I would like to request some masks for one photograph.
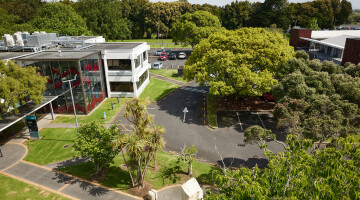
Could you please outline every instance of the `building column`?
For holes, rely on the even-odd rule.
[[[111,98],[111,94],[110,85],[108,73],[108,67],[107,62],[106,51],[105,49],[102,57],[104,63],[105,81],[107,92],[109,98]]]
[[[53,109],[52,104],[52,102],[48,103],[50,104],[50,107],[52,120],[55,120]],[[85,104],[85,106],[86,106],[86,105]]]

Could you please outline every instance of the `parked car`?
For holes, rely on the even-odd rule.
[[[163,54],[162,52],[159,58],[159,60],[167,60],[167,55],[164,51]]]
[[[156,56],[160,56],[162,52],[162,50],[156,50]]]
[[[171,50],[165,50],[166,54],[169,56],[171,54]]]
[[[171,53],[169,57],[170,60],[176,60],[176,54],[175,53]]]
[[[179,59],[185,59],[186,58],[186,54],[184,52],[180,52],[178,56]]]
[[[155,69],[162,69],[163,65],[163,64],[159,62],[156,62],[154,63],[152,68]]]

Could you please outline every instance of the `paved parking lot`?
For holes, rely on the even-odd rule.
[[[180,66],[184,66],[185,63],[187,59],[179,59],[173,60],[159,61],[158,58],[160,57],[155,55],[156,51],[157,50],[161,50],[161,48],[151,48],[149,54],[149,61],[151,64],[152,67],[154,62],[159,62],[163,63],[163,68],[166,69],[176,69]],[[187,57],[191,55],[192,49],[184,48],[172,48],[170,49],[172,53],[176,53],[177,55],[181,52],[182,52],[186,53]],[[164,50],[166,50],[165,48]]]

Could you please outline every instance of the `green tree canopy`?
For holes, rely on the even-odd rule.
[[[243,28],[235,31],[224,31],[210,35],[208,39],[204,39],[195,47],[193,52],[186,63],[184,70],[185,77],[189,80],[194,79],[202,85],[206,84],[210,86],[210,93],[223,96],[234,94],[239,95],[261,95],[265,92],[267,92],[278,82],[273,77],[282,65],[286,63],[288,59],[292,58],[294,54],[293,48],[289,45],[287,40],[281,34],[267,31],[261,28]]]
[[[16,111],[18,103],[23,104],[29,99],[38,104],[43,100],[42,96],[45,91],[46,87],[47,78],[42,76],[37,72],[35,67],[22,67],[18,65],[12,61],[0,61],[0,97],[4,101],[0,103],[0,115],[1,115],[9,111],[12,112]]]
[[[42,7],[37,16],[32,22],[34,26],[40,30],[45,30],[49,32],[57,31],[61,34],[78,35],[89,34],[86,24],[83,18],[76,13],[74,9],[70,6],[65,4],[59,3],[47,3]]]
[[[78,0],[75,7],[78,14],[82,16],[86,21],[87,26],[94,34],[103,35],[107,39],[125,39],[129,37],[131,33],[131,24],[127,18],[128,14],[129,7],[125,7],[126,4],[119,0],[104,0],[100,1],[94,0]]]
[[[357,199],[360,194],[360,174],[358,170],[360,166],[360,145],[352,145],[353,138],[340,138],[327,147],[321,150],[316,150],[309,154],[307,152],[312,145],[312,141],[307,139],[299,139],[294,135],[288,135],[285,143],[283,143],[285,149],[283,152],[275,153],[268,149],[265,141],[275,137],[260,127],[255,126],[248,129],[250,140],[255,140],[265,150],[265,154],[269,160],[267,168],[260,170],[257,166],[251,169],[244,167],[225,175],[218,172],[214,175],[215,179],[215,183],[219,188],[219,194],[211,194],[207,199],[298,199]]]
[[[182,43],[184,46],[189,45],[193,46],[197,44],[203,39],[207,38],[211,34],[215,32],[221,31],[221,26],[219,18],[206,11],[197,11],[192,14],[191,13],[187,13],[181,16],[179,20],[175,23],[171,30],[171,34],[175,43]]]
[[[230,30],[234,30],[240,28],[242,28],[246,24],[250,17],[251,9],[251,3],[248,1],[239,1],[237,0],[232,2],[229,4],[225,5],[223,14],[222,14],[221,18],[222,24],[226,29]]]

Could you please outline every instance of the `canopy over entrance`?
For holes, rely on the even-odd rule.
[[[7,113],[1,116],[0,123],[0,132],[11,126],[26,116],[38,110],[55,100],[58,96],[46,96],[42,97],[44,98],[42,102],[36,106],[34,102],[30,102],[26,104],[19,107],[18,110],[20,112],[16,113]],[[50,105],[51,109],[52,116],[53,115],[53,111],[51,103]]]

